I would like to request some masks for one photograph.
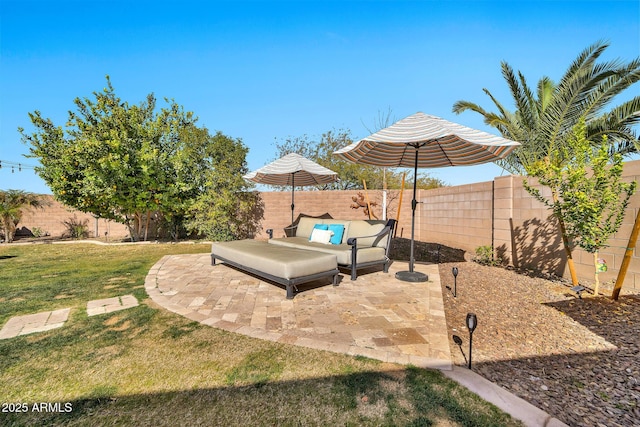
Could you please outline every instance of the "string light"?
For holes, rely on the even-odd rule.
[[[0,171],[3,167],[10,167],[12,173],[16,173],[15,172],[16,167],[19,173],[23,171],[23,169],[28,170],[34,170],[36,166],[21,163],[13,162],[5,160],[0,160]]]

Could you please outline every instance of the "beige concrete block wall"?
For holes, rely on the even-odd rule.
[[[546,205],[534,198],[525,188],[523,177],[513,177],[513,215],[510,221],[510,232],[512,243],[510,264],[518,268],[536,270],[561,276],[565,274],[566,262],[566,256],[559,231],[557,222]],[[538,184],[537,180],[528,179],[529,184],[540,191],[542,195],[546,197],[550,196],[548,190]]]
[[[84,213],[68,207],[58,202],[51,196],[42,196],[49,205],[42,209],[29,208],[24,210],[21,220],[17,227],[19,229],[26,228],[22,231],[30,231],[37,227],[48,233],[53,237],[60,237],[66,232],[66,228],[63,222],[68,221],[75,216],[78,221],[87,221],[87,227],[90,237],[96,237],[96,228],[99,237],[105,237],[106,232],[108,237],[116,239],[126,238],[129,234],[127,228],[122,224],[102,219],[96,220],[92,215]]]
[[[492,233],[492,182],[483,182],[469,185],[450,187],[421,191],[418,204],[420,222],[418,228],[418,240],[436,242],[473,253],[478,246],[491,245]]]

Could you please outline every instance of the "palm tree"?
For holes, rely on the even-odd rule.
[[[501,63],[502,73],[508,85],[515,104],[515,111],[511,111],[498,101],[488,89],[483,89],[498,109],[498,113],[487,111],[477,104],[466,101],[459,101],[454,104],[453,111],[459,114],[467,110],[475,111],[483,116],[485,123],[497,129],[505,137],[523,144],[498,164],[512,173],[525,174],[530,166],[547,156],[551,147],[564,142],[581,117],[586,117],[587,138],[595,144],[601,142],[604,135],[608,137],[612,152],[627,154],[637,151],[638,137],[632,127],[640,122],[640,95],[608,111],[604,110],[612,100],[640,79],[640,57],[626,64],[619,60],[596,63],[609,45],[603,42],[597,42],[580,53],[557,84],[547,77],[540,78],[535,95],[521,72],[515,73],[506,61]]]
[[[521,71],[516,74],[506,62],[501,63],[502,73],[508,85],[515,104],[515,111],[511,111],[499,102],[488,89],[483,89],[495,105],[498,112],[488,112],[477,104],[466,101],[459,101],[454,104],[453,111],[458,114],[470,109],[482,115],[486,124],[496,128],[504,137],[520,142],[521,146],[497,164],[514,174],[527,174],[536,163],[548,158],[553,149],[566,141],[575,125],[584,117],[586,122],[586,137],[595,144],[602,143],[602,138],[606,136],[611,145],[611,153],[629,154],[637,151],[638,138],[632,127],[640,122],[640,95],[608,111],[604,110],[612,100],[640,79],[640,57],[626,64],[619,60],[600,63],[596,62],[609,45],[600,41],[583,50],[571,64],[557,85],[547,77],[540,78],[534,95]],[[572,258],[572,250],[562,216],[556,214],[573,283],[577,285],[578,281]],[[551,194],[556,202],[559,195]],[[560,162],[564,159],[553,159]]]
[[[13,239],[15,229],[20,220],[22,215],[22,211],[25,206],[40,208],[46,204],[38,195],[20,190],[8,190],[4,191],[0,191],[0,229],[4,237],[4,243],[10,243]]]

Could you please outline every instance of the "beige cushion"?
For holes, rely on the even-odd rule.
[[[228,242],[216,242],[212,244],[212,253],[214,258],[218,256],[274,276],[286,279],[292,279],[329,271],[335,269],[337,261],[335,255],[317,251],[301,250],[283,246],[269,245],[265,242],[248,239]]]
[[[324,220],[317,218],[305,217],[301,217],[297,227],[295,237],[304,237],[308,239],[310,238],[313,229],[315,224],[322,224]]]
[[[352,220],[347,233],[347,239],[349,238],[375,235],[383,230],[385,225],[383,221],[378,221]],[[376,238],[358,239],[358,246],[368,246],[375,245],[382,248],[386,247],[386,236],[376,242]]]

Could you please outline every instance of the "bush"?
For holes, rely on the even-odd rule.
[[[494,259],[493,247],[490,245],[483,245],[485,246],[480,246],[475,249],[476,256],[472,260],[482,265],[494,266],[500,263]]]
[[[74,217],[62,222],[66,228],[65,234],[64,232],[62,237],[69,237],[75,239],[87,238],[89,234],[88,230],[88,226],[89,220],[87,219],[81,221],[77,219],[76,215],[72,216]]]
[[[33,236],[37,238],[47,236],[50,234],[42,229],[43,228],[37,227],[33,227],[33,228],[31,231]]]

